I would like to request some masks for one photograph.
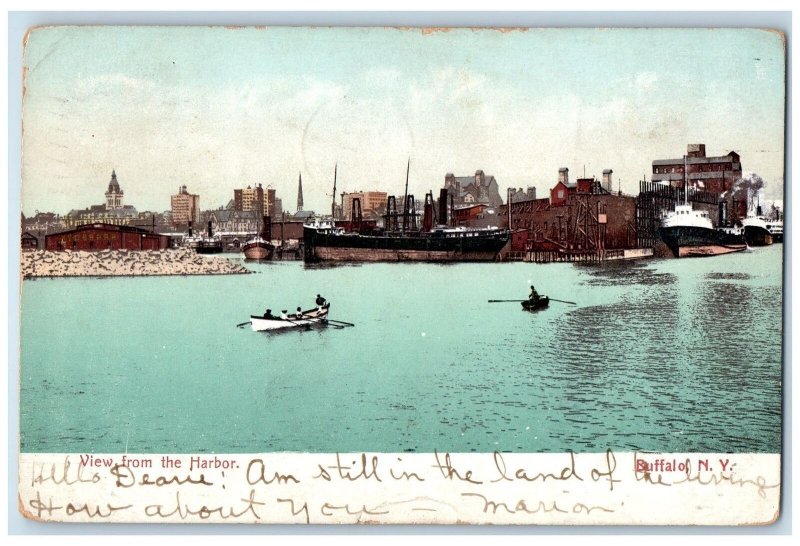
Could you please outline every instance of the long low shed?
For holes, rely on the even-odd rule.
[[[122,250],[162,250],[170,247],[170,236],[151,232],[144,229],[132,226],[119,226],[102,223],[96,223],[79,226],[73,229],[45,236],[45,249],[49,251],[62,251],[66,250],[79,251]]]

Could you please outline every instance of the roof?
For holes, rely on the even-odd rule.
[[[710,163],[727,162],[731,161],[733,157],[740,157],[734,152],[730,152],[727,156],[703,157],[686,157],[686,164],[701,164]],[[670,159],[654,160],[652,163],[653,166],[669,165],[678,165],[683,164],[684,158],[678,158],[676,159]]]
[[[133,233],[137,233],[159,235],[159,234],[151,232],[150,230],[134,226],[120,225],[111,224],[99,222],[88,224],[83,224],[71,229],[48,235],[47,237],[62,235],[66,233],[70,233],[89,230],[117,231]]]
[[[106,205],[92,205],[91,207],[84,209],[73,209],[69,211],[66,216],[69,217],[74,217],[88,214],[107,217],[127,217],[137,215],[138,213],[134,207],[130,205],[125,205],[124,207],[115,209],[106,209]]]
[[[257,211],[241,211],[226,209],[219,209],[210,212],[209,216],[213,215],[217,220],[219,222],[228,222],[235,218],[245,219],[244,220],[257,218]]]
[[[301,219],[310,218],[315,216],[315,213],[312,211],[308,211],[302,210],[297,212],[292,216],[295,218]]]

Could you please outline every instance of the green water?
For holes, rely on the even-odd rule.
[[[739,452],[780,452],[781,445],[782,244],[727,256],[592,266],[564,264],[378,264],[310,268],[297,261],[248,266],[257,274],[243,276],[25,280],[22,292],[21,405],[21,450],[25,452],[313,452],[494,451],[545,452],[621,450]],[[234,327],[256,312],[311,307],[318,292],[332,302],[331,318],[356,323],[356,327],[267,334]],[[526,313],[516,303],[488,304],[487,299],[526,298],[530,284],[551,297],[577,302],[577,306],[553,302],[545,312]]]

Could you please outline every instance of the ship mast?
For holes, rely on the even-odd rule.
[[[688,205],[688,192],[687,169],[687,157],[688,156],[684,155],[684,188],[685,200],[684,205]]]
[[[409,222],[408,209],[408,186],[410,167],[410,156],[407,165],[407,173],[406,178],[404,198],[403,207],[403,231],[406,231]]]
[[[336,198],[336,185],[337,179],[338,161],[335,165],[334,181],[333,188],[331,209],[332,217],[332,222],[335,226],[335,220]]]

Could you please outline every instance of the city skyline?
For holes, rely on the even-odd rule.
[[[27,40],[25,67],[22,209],[27,216],[35,210],[63,212],[97,203],[111,171],[116,169],[128,201],[140,210],[168,210],[170,197],[182,184],[200,196],[203,210],[226,205],[234,189],[257,184],[274,187],[285,203],[294,203],[298,171],[303,173],[305,208],[323,213],[330,208],[334,165],[338,164],[337,191],[375,190],[397,195],[404,190],[406,161],[411,157],[410,192],[420,195],[443,186],[445,174],[470,175],[479,169],[496,177],[503,197],[507,188],[534,186],[541,195],[556,183],[558,168],[569,167],[572,179],[583,174],[600,178],[604,169],[614,169],[614,186],[634,195],[643,176],[650,178],[652,160],[681,156],[689,143],[705,142],[710,156],[740,152],[745,173],[756,172],[766,181],[764,200],[783,199],[784,46],[780,34],[753,29],[535,29],[526,31],[329,28],[54,27],[35,30]]]

